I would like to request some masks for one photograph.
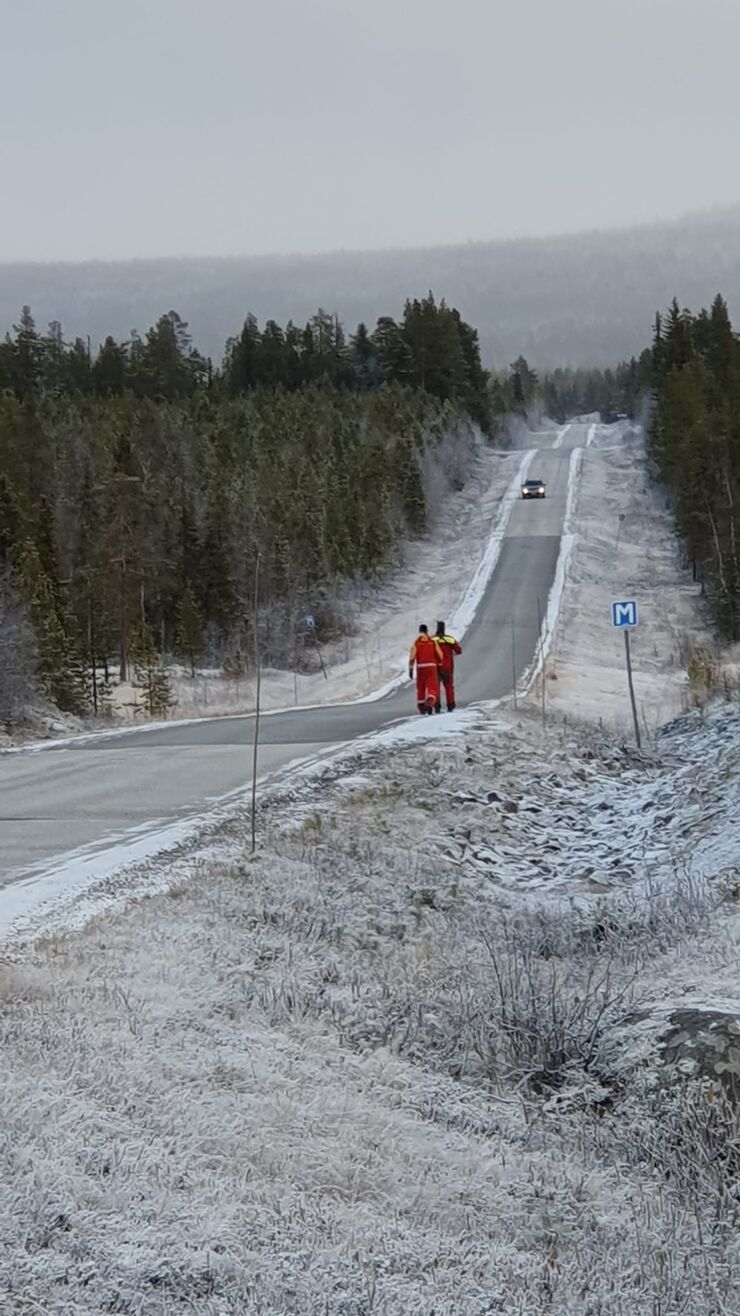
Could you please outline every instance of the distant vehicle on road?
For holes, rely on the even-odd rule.
[[[546,494],[544,481],[535,479],[525,481],[521,489],[521,495],[523,499],[536,498],[545,498]]]

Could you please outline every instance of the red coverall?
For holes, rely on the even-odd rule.
[[[439,680],[445,691],[447,711],[453,711],[455,707],[454,668],[454,657],[462,653],[461,645],[453,636],[447,634],[443,636],[437,635],[436,639],[442,653],[442,661],[439,671]],[[441,690],[436,705],[437,712],[441,711]]]
[[[420,633],[412,643],[409,656],[409,674],[412,678],[414,665],[416,666],[417,705],[420,714],[432,714],[438,702],[439,696],[439,682],[438,671],[443,659],[442,649],[434,638]]]

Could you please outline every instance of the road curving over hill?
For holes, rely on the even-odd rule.
[[[3,902],[11,909],[13,888],[26,888],[44,874],[70,867],[71,861],[114,851],[123,861],[128,847],[150,836],[153,848],[163,828],[200,814],[251,781],[252,714],[145,728],[122,735],[92,735],[70,742],[0,756],[0,924],[3,920]],[[575,424],[565,430],[542,433],[528,473],[547,482],[547,499],[513,503],[494,572],[467,633],[456,679],[459,705],[502,698],[512,691],[514,669],[520,678],[535,662],[539,640],[539,616],[544,614],[555,577],[565,527],[572,451],[588,444],[588,426]],[[261,724],[259,769],[262,776],[298,760],[385,728],[416,713],[412,686],[405,684],[375,701],[297,709],[265,716]],[[409,642],[415,631],[417,618],[409,618]]]

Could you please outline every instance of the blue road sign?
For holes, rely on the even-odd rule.
[[[315,619],[313,615],[310,614],[305,616],[305,624],[309,630],[315,629]]]
[[[628,601],[616,601],[611,604],[612,614],[612,626],[620,629],[631,628],[638,626],[638,609],[636,600]]]

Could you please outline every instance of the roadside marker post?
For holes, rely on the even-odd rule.
[[[537,603],[538,629],[538,643],[540,652],[541,666],[541,713],[544,730],[546,727],[546,657],[544,645],[544,638],[542,628],[542,611],[540,598],[538,596]]]
[[[641,738],[633,682],[630,642],[630,631],[638,626],[638,606],[635,600],[613,601],[611,607],[612,627],[623,631],[624,635],[626,667],[630,700],[637,748],[641,750]]]
[[[259,591],[261,556],[259,551],[256,556],[254,586],[253,615],[256,677],[255,711],[252,768],[251,799],[251,854],[255,854],[257,841],[256,836],[257,786],[261,701],[261,653],[259,639]]]
[[[328,680],[328,674],[326,670],[317,633],[316,622],[313,614],[307,614],[304,619],[306,627],[315,644],[322,674],[325,680]]]

